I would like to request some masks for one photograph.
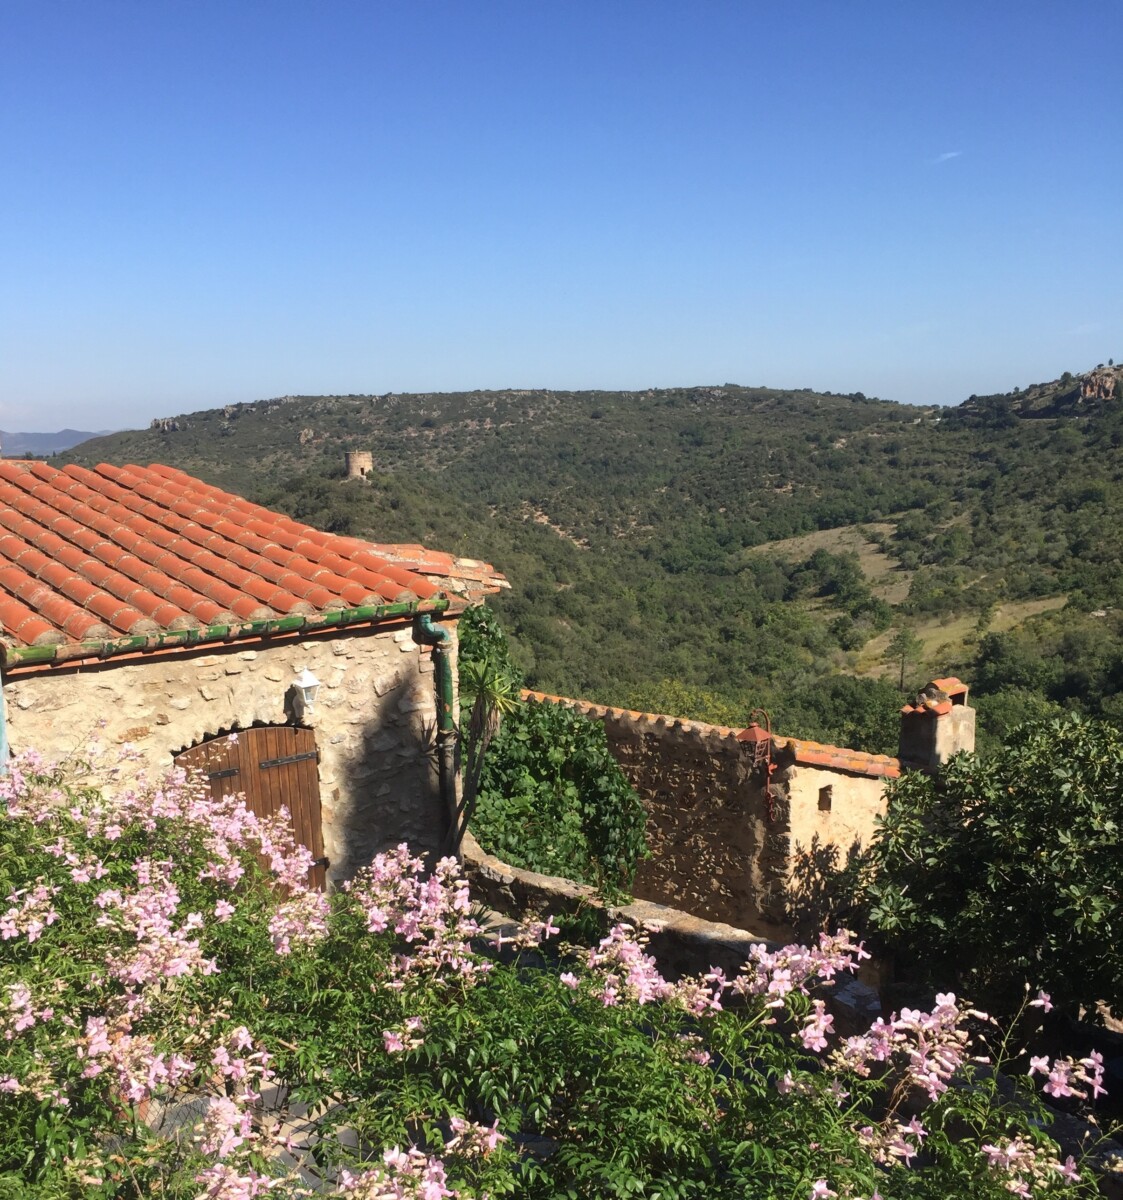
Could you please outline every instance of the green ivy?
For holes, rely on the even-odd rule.
[[[644,806],[610,752],[602,725],[564,707],[525,702],[506,718],[485,759],[474,831],[484,848],[515,866],[579,880],[604,888],[628,888],[639,860],[646,855]]]

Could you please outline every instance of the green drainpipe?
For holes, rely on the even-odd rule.
[[[458,855],[462,833],[459,828],[459,812],[457,796],[459,733],[455,719],[454,694],[451,654],[452,635],[448,628],[436,624],[431,614],[427,612],[415,617],[413,635],[417,643],[433,646],[437,709],[437,749],[440,793],[449,822],[449,833],[447,841],[452,853]]]
[[[9,748],[8,744],[5,703],[3,693],[2,679],[0,679],[0,776],[6,775],[8,771]]]

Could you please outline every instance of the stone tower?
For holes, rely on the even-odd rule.
[[[347,478],[356,478],[365,479],[373,469],[373,456],[371,451],[346,451],[345,456]]]

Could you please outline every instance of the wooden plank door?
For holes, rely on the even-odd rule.
[[[326,879],[322,834],[317,752],[314,730],[290,726],[254,727],[237,734],[213,738],[177,755],[175,761],[180,766],[201,771],[207,778],[213,798],[241,792],[249,809],[261,817],[275,815],[284,806],[289,811],[292,830],[297,842],[307,847],[319,862],[310,873],[310,882],[322,890]]]

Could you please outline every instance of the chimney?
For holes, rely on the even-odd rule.
[[[967,705],[968,686],[956,677],[949,677],[930,681],[918,694],[914,703],[905,705],[901,710],[898,758],[903,768],[934,772],[954,754],[962,751],[973,752],[975,743],[975,710]]]

